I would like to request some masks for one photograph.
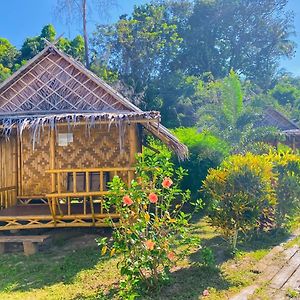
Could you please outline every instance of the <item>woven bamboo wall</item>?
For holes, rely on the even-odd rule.
[[[48,130],[46,130],[41,138],[35,144],[33,150],[33,145],[31,135],[27,129],[23,133],[21,143],[21,169],[22,185],[21,194],[26,196],[33,195],[40,195],[49,191],[50,185],[49,175],[45,175],[45,170],[49,169],[50,157],[50,138]]]
[[[98,126],[89,130],[83,125],[79,125],[69,131],[73,133],[73,142],[66,146],[59,146],[57,141],[59,133],[68,133],[68,127],[64,126],[58,127],[56,134],[55,153],[55,169],[82,168],[127,167],[132,163],[130,156],[130,147],[129,128],[126,128],[124,138],[124,152],[120,152],[119,143],[119,129],[112,125],[109,131],[107,125]],[[36,143],[34,151],[29,133],[25,132],[22,138],[22,195],[39,195],[50,192],[50,179],[49,174],[45,174],[45,170],[50,169],[50,138],[48,130],[45,131],[39,142]],[[63,178],[62,187],[65,187],[66,180]],[[137,145],[133,145],[134,149],[137,149]]]
[[[18,185],[17,184],[17,152],[16,141],[16,137],[14,134],[9,138],[11,139],[7,140],[3,138],[0,139],[0,188],[14,186]]]
[[[129,154],[129,142],[125,135],[125,149],[124,153],[120,153],[119,144],[119,129],[112,125],[109,131],[107,125],[101,125],[103,126],[88,130],[83,126],[79,126],[72,129],[74,141],[67,146],[59,146],[56,142],[55,151],[55,156],[56,168],[60,169],[75,168],[87,168],[128,166],[129,162],[128,152]],[[68,131],[67,127],[63,126],[58,129],[58,133],[67,133]]]

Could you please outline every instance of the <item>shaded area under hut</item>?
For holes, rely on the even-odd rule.
[[[129,184],[134,175],[135,154],[141,152],[145,133],[150,133],[160,139],[183,160],[187,155],[187,148],[160,123],[160,113],[155,111],[143,112],[111,87],[85,68],[82,64],[58,50],[54,45],[49,45],[0,86],[0,230],[52,227],[61,227],[106,226],[105,219],[109,215],[118,221],[118,217],[113,210],[105,211],[102,204],[107,193],[107,183],[115,175],[119,175]]]

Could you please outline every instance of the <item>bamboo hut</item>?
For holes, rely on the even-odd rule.
[[[115,175],[119,175],[129,184],[134,175],[135,154],[142,151],[142,141],[144,133],[148,132],[160,139],[182,159],[187,156],[187,148],[182,144],[164,127],[160,123],[160,113],[155,111],[142,111],[77,61],[60,51],[53,44],[48,46],[14,74],[0,85],[0,230],[23,229],[33,228],[106,226],[105,217],[119,218],[113,211],[105,211],[102,205],[107,192],[107,183]]]
[[[267,126],[271,126],[277,128],[285,138],[285,139],[284,143],[290,147],[295,151],[300,148],[300,127],[294,122],[288,118],[283,114],[277,110],[271,107],[270,107],[266,109],[264,113],[264,117],[261,125]],[[279,144],[277,140],[272,144],[276,145]]]

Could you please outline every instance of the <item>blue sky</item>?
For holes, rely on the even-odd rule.
[[[0,9],[1,13],[0,26],[0,37],[8,38],[18,49],[26,37],[38,35],[42,27],[47,24],[52,23],[56,28],[58,35],[64,33],[64,37],[73,37],[81,32],[76,25],[71,26],[65,26],[54,17],[53,10],[56,0],[0,0]],[[295,12],[295,24],[297,36],[293,38],[299,46],[296,50],[295,57],[291,60],[283,59],[281,65],[282,67],[295,74],[300,76],[300,5],[300,0],[289,0],[289,8]],[[147,3],[147,0],[119,0],[119,7],[110,11],[111,16],[110,20],[111,22],[117,19],[119,15],[131,12],[135,4]],[[89,25],[91,29],[95,23],[91,21]]]

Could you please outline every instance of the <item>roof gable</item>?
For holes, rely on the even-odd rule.
[[[85,68],[82,64],[59,50],[53,45],[49,45],[0,85],[0,133],[10,133],[13,126],[18,123],[20,135],[24,128],[32,123],[37,124],[44,120],[53,125],[54,119],[58,119],[71,117],[76,119],[75,115],[82,116],[87,113],[87,116],[93,123],[94,117],[101,117],[115,118],[115,113],[120,113],[115,120],[128,120],[131,115],[135,118],[141,117],[145,119],[149,118],[149,123],[143,124],[152,134],[160,139],[176,152],[179,158],[183,159],[187,157],[188,153],[187,147],[181,143],[167,128],[157,122],[158,115],[153,112],[144,112],[125,98],[119,93],[90,71]],[[155,122],[150,122],[151,117],[154,113]]]
[[[141,111],[100,79],[87,70],[79,63],[63,53],[53,46],[48,46],[11,77],[0,86],[0,114],[22,113],[45,112],[51,113],[69,111],[113,112],[122,111]]]
[[[273,126],[279,129],[284,131],[287,130],[295,130],[299,129],[298,125],[291,120],[287,118],[287,117],[277,110],[271,107],[269,107],[265,110],[264,115],[264,123],[269,126]]]

